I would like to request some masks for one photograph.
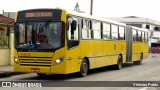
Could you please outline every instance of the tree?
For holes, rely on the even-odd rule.
[[[160,39],[158,39],[157,42],[160,43]]]

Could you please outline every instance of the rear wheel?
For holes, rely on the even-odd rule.
[[[122,57],[120,55],[118,58],[117,66],[116,64],[116,69],[120,70],[122,67]]]
[[[141,65],[142,64],[143,56],[141,53],[140,60],[134,62],[135,65]]]
[[[83,77],[87,76],[88,70],[89,70],[88,63],[86,59],[83,59],[83,60],[80,67],[80,75]]]

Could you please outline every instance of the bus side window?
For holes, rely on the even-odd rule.
[[[137,31],[135,30],[133,30],[133,41],[136,41],[137,39]]]
[[[114,25],[113,23],[111,26],[112,36],[113,41],[114,40],[118,40],[118,26]]]
[[[119,40],[125,40],[125,28],[123,26],[119,26],[119,33],[118,31],[119,35],[118,36]]]
[[[85,19],[81,19],[82,27],[82,39],[91,39],[91,29],[90,26],[91,28],[91,24],[90,20]]]

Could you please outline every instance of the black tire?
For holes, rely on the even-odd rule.
[[[140,60],[136,61],[134,61],[134,64],[137,65],[141,65],[142,64],[143,56],[141,53]]]
[[[116,69],[119,70],[122,68],[122,57],[120,55],[118,58],[117,66],[116,64]]]
[[[83,77],[87,76],[88,70],[89,70],[88,63],[86,59],[83,59],[83,60],[80,67],[80,76]]]
[[[40,77],[46,77],[47,75],[48,74],[38,73],[36,74]]]

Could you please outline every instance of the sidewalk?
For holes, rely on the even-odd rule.
[[[0,78],[3,77],[5,77],[18,74],[22,74],[23,73],[14,72],[14,67],[11,65],[7,66],[0,66]]]
[[[149,53],[149,59],[151,57],[156,58],[160,58],[160,54],[154,53]]]

